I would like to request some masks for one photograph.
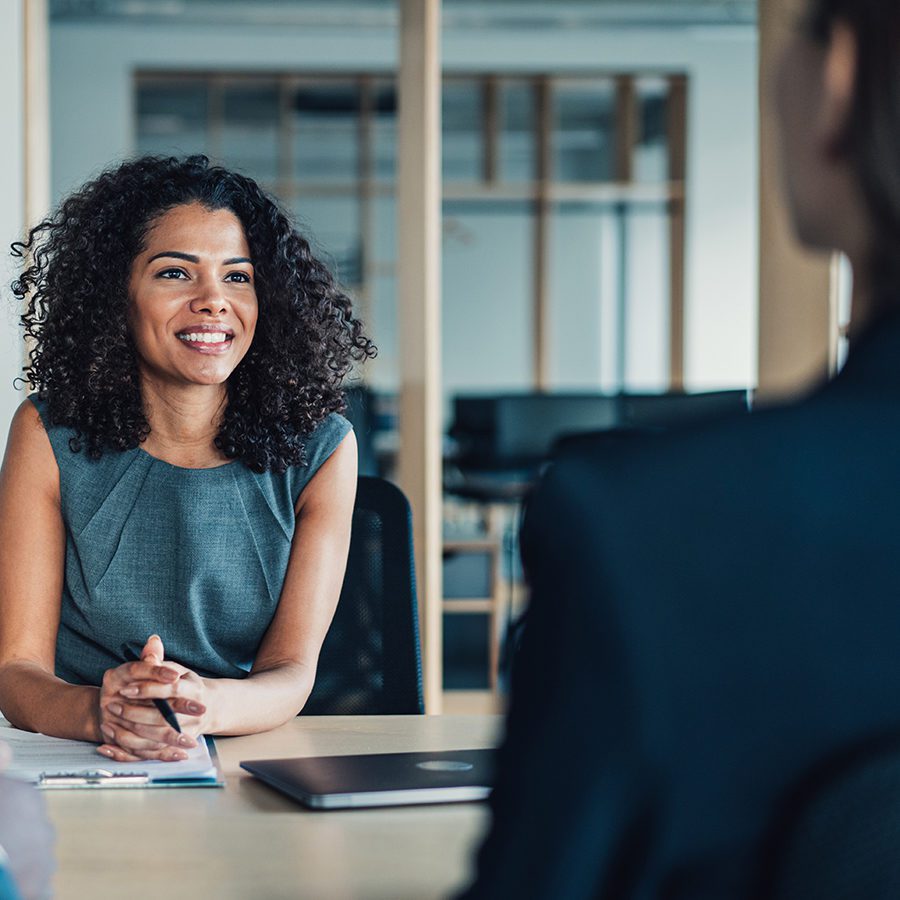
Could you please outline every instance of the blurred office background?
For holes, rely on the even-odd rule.
[[[670,386],[671,267],[684,265],[684,383],[694,389],[752,385],[755,380],[757,117],[755,3],[742,0],[523,2],[445,0],[443,30],[443,379],[445,392],[531,389],[539,377],[547,389],[663,390]],[[111,160],[134,153],[203,152],[257,178],[280,197],[330,258],[370,322],[381,352],[366,376],[377,390],[397,389],[395,212],[397,11],[395,2],[268,0],[137,2],[133,0],[50,0],[52,197],[58,199]],[[541,271],[546,271],[542,372],[535,371],[535,311]]]
[[[529,478],[541,447],[566,431],[623,424],[622,404],[575,412],[583,397],[733,391],[730,400],[757,386],[760,309],[760,144],[757,5],[755,0],[444,0],[442,18],[441,385],[446,459],[443,562],[443,686],[497,692],[497,666],[508,622],[522,601],[515,550],[516,489],[471,486],[458,465],[473,420],[503,416],[496,403],[510,399],[522,433],[539,433],[505,473],[513,485]],[[397,450],[397,398],[402,387],[398,314],[397,159],[399,8],[393,0],[48,0],[49,202],[54,203],[112,161],[138,153],[203,153],[259,180],[282,201],[354,298],[380,350],[361,374],[356,412],[364,426],[364,466],[391,476]],[[575,397],[551,410],[523,404],[531,397]],[[17,398],[3,395],[4,425]]]

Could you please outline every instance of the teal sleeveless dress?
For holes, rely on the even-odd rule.
[[[208,469],[182,468],[157,459],[142,449],[105,453],[99,461],[69,449],[70,428],[50,425],[45,404],[34,398],[59,466],[62,515],[66,534],[65,574],[55,661],[56,675],[69,683],[99,685],[105,671],[139,652],[150,634],[160,634],[167,656],[205,677],[245,678],[251,668],[260,643],[276,611],[288,563],[295,523],[295,507],[301,491],[350,430],[349,421],[333,413],[306,439],[307,464],[290,467],[284,474],[255,473],[238,460]]]

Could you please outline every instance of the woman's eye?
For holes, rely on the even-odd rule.
[[[187,274],[181,269],[173,268],[171,269],[166,269],[159,272],[157,277],[168,279],[177,279],[186,278]]]
[[[232,272],[227,275],[225,281],[234,281],[237,283],[250,283],[250,276],[243,272]]]

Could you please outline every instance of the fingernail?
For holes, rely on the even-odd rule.
[[[110,703],[107,708],[113,715],[120,716],[122,713],[123,709],[121,705],[117,703]]]
[[[188,712],[196,714],[200,714],[204,711],[204,707],[200,704],[196,702],[192,701],[188,703]]]
[[[111,749],[107,748],[100,748],[100,752],[104,755],[111,757],[113,756],[113,752]]]
[[[135,685],[129,685],[120,690],[120,694],[124,696],[131,697],[136,697],[139,695],[140,691],[139,687]]]
[[[113,728],[107,724],[100,725],[101,732],[106,736],[111,739],[115,737],[115,732]]]
[[[194,746],[194,741],[187,735],[183,734],[178,737],[178,743],[183,746],[190,747]]]

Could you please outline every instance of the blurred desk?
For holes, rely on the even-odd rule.
[[[461,804],[332,812],[311,812],[276,793],[237,767],[241,759],[492,747],[498,739],[502,720],[499,716],[406,716],[402,717],[300,717],[269,733],[215,741],[227,783],[224,789],[52,791],[45,794],[58,835],[56,900],[143,898],[241,900],[279,898],[444,898],[468,881],[472,853],[487,824],[486,804]]]

